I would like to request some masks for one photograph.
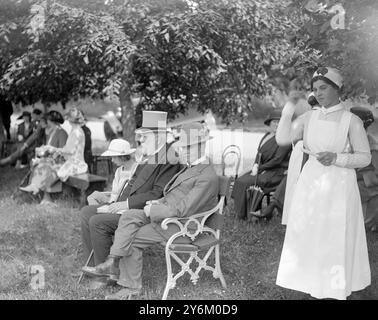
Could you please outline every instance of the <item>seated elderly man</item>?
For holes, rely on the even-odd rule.
[[[95,265],[104,262],[109,253],[110,248],[112,244],[112,237],[117,228],[120,217],[119,211],[130,209],[141,209],[145,206],[147,201],[161,198],[163,194],[163,190],[165,186],[172,177],[179,172],[182,166],[178,162],[177,157],[175,165],[174,152],[167,143],[166,126],[167,113],[156,111],[143,111],[143,122],[142,127],[137,129],[136,133],[139,137],[144,158],[134,169],[130,179],[128,176],[122,176],[123,181],[118,181],[118,194],[111,199],[112,203],[105,207],[107,210],[99,210],[100,207],[104,208],[100,201],[97,205],[90,205],[81,209],[81,232],[85,258],[89,257],[91,250],[94,249],[94,261]],[[106,283],[97,279],[90,283],[90,288],[97,289]]]
[[[84,267],[83,271],[87,274],[94,276],[103,276],[115,280],[119,278],[118,284],[125,287],[117,293],[106,297],[106,299],[124,299],[133,294],[138,294],[142,286],[142,258],[143,250],[151,245],[165,241],[178,231],[178,227],[170,224],[167,230],[161,229],[161,223],[165,218],[176,217],[187,217],[210,209],[216,206],[219,186],[218,179],[213,167],[205,155],[205,148],[206,142],[209,138],[201,123],[193,123],[184,126],[181,130],[180,139],[174,145],[179,151],[180,162],[187,164],[183,169],[168,182],[164,189],[163,198],[148,203],[143,210],[127,210],[121,217],[115,235],[114,243],[110,250],[110,254],[105,262],[95,267]],[[121,267],[119,263],[121,258],[124,258]],[[118,276],[121,268],[121,277]]]

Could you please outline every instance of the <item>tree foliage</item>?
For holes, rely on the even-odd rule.
[[[133,56],[131,73],[128,79],[130,88],[141,95],[144,108],[152,109],[167,110],[172,118],[179,113],[185,112],[189,105],[196,105],[201,112],[210,109],[229,123],[235,120],[242,120],[247,110],[253,107],[251,101],[252,96],[263,97],[271,88],[267,80],[274,67],[281,64],[282,59],[291,49],[284,36],[287,28],[291,28],[292,24],[282,13],[284,6],[273,1],[219,1],[198,1],[194,8],[188,5],[169,10],[160,10],[152,5],[135,4],[124,20],[125,32],[135,41],[137,48]]]
[[[344,75],[345,81],[344,97],[355,97],[366,96],[371,104],[377,100],[378,84],[378,0],[335,0],[319,1],[315,0],[307,1],[293,0],[290,9],[294,15],[302,17],[298,24],[300,28],[298,33],[292,39],[293,45],[307,52],[309,58],[305,59],[298,54],[294,59],[293,67],[313,71],[318,65],[328,65],[338,67]]]
[[[122,72],[119,65],[127,65],[129,49],[132,47],[116,21],[110,16],[101,14],[95,15],[78,8],[73,8],[62,5],[57,2],[53,2],[43,6],[43,28],[33,32],[31,22],[34,17],[32,13],[29,17],[29,21],[23,27],[23,33],[28,35],[24,45],[24,49],[14,54],[6,69],[2,74],[1,85],[10,99],[14,102],[26,105],[40,101],[45,104],[60,102],[64,105],[69,100],[88,96],[96,98],[101,98],[110,93],[117,83],[113,83],[115,74]]]
[[[114,94],[119,96],[122,89],[142,96],[142,108],[167,110],[171,118],[186,111],[189,105],[196,105],[200,111],[211,109],[228,122],[245,117],[247,109],[252,108],[251,96],[263,97],[270,89],[268,77],[292,49],[285,37],[287,30],[295,27],[283,13],[285,2],[255,0],[251,1],[243,0],[201,0],[196,2],[180,0],[154,1],[102,1],[98,0],[84,1],[61,0],[52,2],[46,0],[44,28],[34,33],[30,31],[31,14],[27,15],[28,22],[22,25],[27,38],[22,41],[28,43],[27,50],[13,53],[11,61],[2,72],[1,86],[13,101],[29,104],[40,100],[44,103],[64,102],[84,96],[101,97]]]

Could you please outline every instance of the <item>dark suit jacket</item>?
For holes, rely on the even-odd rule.
[[[134,180],[129,188],[127,186],[120,195],[118,201],[124,201],[128,198],[129,209],[143,209],[147,201],[161,198],[163,194],[163,189],[170,179],[179,172],[182,165],[176,164],[165,163],[164,159],[166,158],[166,148],[163,148],[157,155],[158,161],[153,164],[148,163],[138,165],[142,167],[138,169],[131,178],[130,181]]]
[[[18,126],[17,133],[18,135],[22,135],[24,138],[25,141],[33,132],[33,123],[30,123],[28,130],[26,130],[24,121]]]
[[[267,141],[262,145],[260,144],[268,134],[267,132],[263,137],[260,142],[258,149],[258,155],[256,158],[255,163],[258,159],[260,154],[261,158],[258,172],[260,173],[265,170],[282,169],[287,169],[289,161],[291,149],[291,146],[286,146],[282,147],[278,145],[274,136]]]
[[[92,162],[92,145],[91,134],[91,130],[85,125],[83,125],[82,128],[83,131],[85,136],[84,156],[84,160],[88,165],[89,167]]]
[[[169,181],[167,190],[164,190],[164,197],[159,200],[159,204],[155,204],[151,206],[150,215],[151,222],[154,228],[167,239],[174,233],[178,231],[178,227],[172,224],[168,225],[168,230],[163,230],[160,226],[162,220],[166,218],[175,217],[188,217],[194,214],[203,212],[211,209],[217,205],[219,189],[219,179],[212,165],[210,164],[199,164],[187,169],[181,174],[173,178],[175,182]]]

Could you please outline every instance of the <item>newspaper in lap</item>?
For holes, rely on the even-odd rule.
[[[97,208],[97,213],[112,213],[109,210],[109,205],[104,205],[102,206]],[[124,210],[120,210],[116,212],[114,213],[116,214],[120,214],[120,215],[126,212],[128,210],[126,210],[122,209]]]
[[[102,206],[97,208],[97,213],[109,213],[109,205],[104,205]]]

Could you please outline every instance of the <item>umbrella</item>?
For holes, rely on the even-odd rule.
[[[258,186],[257,185],[253,185],[246,190],[247,196],[247,213],[250,214],[258,216],[257,212],[264,194],[262,189]]]
[[[264,196],[264,194],[263,190],[259,187],[257,183],[258,179],[258,174],[256,174],[254,184],[251,186],[246,190],[247,210],[247,214],[249,214],[256,215],[256,211],[257,211],[260,205],[261,201]],[[258,165],[260,165],[261,155],[260,153],[258,156]]]

